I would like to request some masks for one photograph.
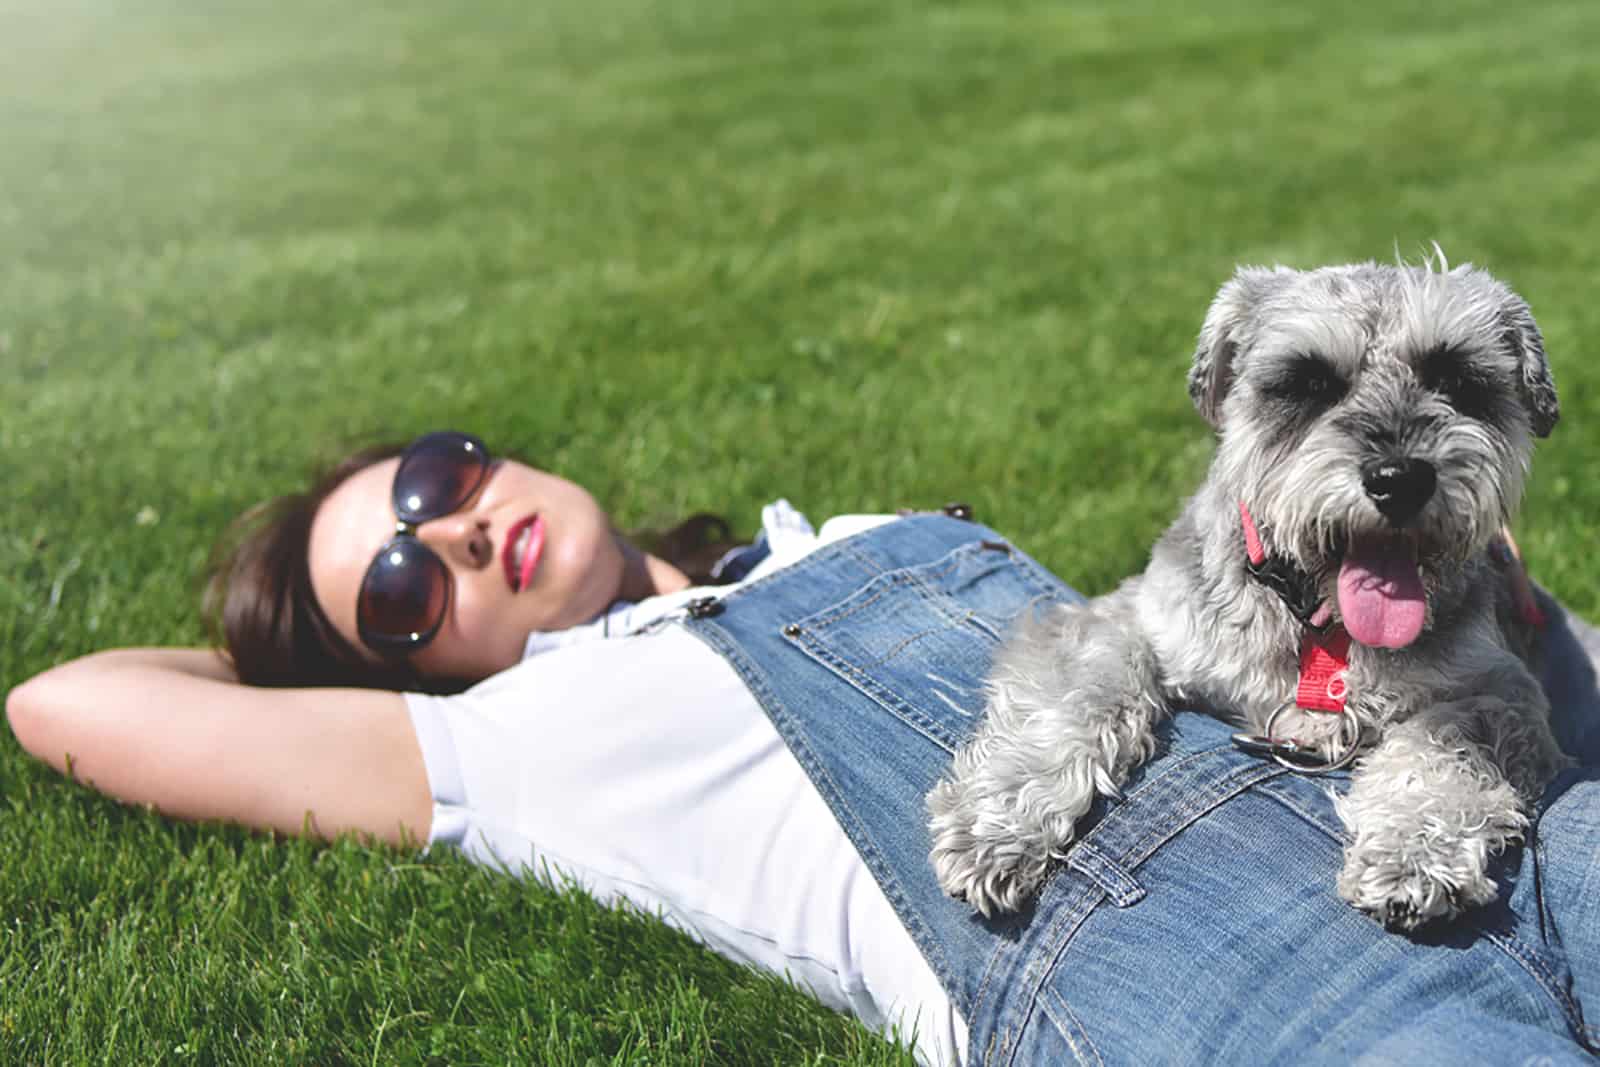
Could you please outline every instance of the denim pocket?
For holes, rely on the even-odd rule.
[[[885,572],[841,602],[799,621],[789,632],[806,653],[943,748],[952,751],[969,737],[984,707],[984,681],[1000,639],[1021,615],[1077,598],[1072,591],[1024,555],[999,540],[968,543],[931,563]]]

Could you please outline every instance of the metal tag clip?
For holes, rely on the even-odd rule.
[[[1274,735],[1274,726],[1285,711],[1295,705],[1290,701],[1279,707],[1268,720],[1265,734],[1235,733],[1231,737],[1235,746],[1248,753],[1273,760],[1290,771],[1310,775],[1326,774],[1343,768],[1352,763],[1360,748],[1363,730],[1361,721],[1353,710],[1347,708],[1341,715],[1341,747],[1331,759],[1323,757],[1317,747],[1289,738],[1281,738]]]

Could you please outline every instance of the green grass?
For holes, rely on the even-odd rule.
[[[1354,1],[1325,16],[1272,1],[737,4],[728,0],[204,5],[0,1],[0,690],[61,659],[108,645],[199,642],[194,585],[214,535],[230,516],[355,442],[461,425],[588,484],[630,526],[710,506],[747,521],[778,492],[815,516],[964,499],[1082,589],[1099,592],[1132,570],[1202,471],[1211,447],[1181,383],[1207,299],[1236,263],[1417,257],[1428,240],[1496,271],[1529,298],[1544,328],[1566,414],[1538,458],[1520,532],[1537,574],[1580,611],[1600,615],[1600,571],[1592,561],[1600,371],[1585,349],[1600,330],[1595,204],[1600,201],[1600,9],[1590,4]],[[441,858],[283,841],[121,809],[33,764],[0,732],[0,1062],[904,1063],[907,1057],[796,993],[704,954],[658,924]]]

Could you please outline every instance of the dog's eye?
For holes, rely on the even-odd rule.
[[[1445,346],[1441,346],[1428,353],[1422,362],[1420,378],[1426,388],[1438,394],[1460,413],[1469,417],[1482,420],[1492,414],[1498,401],[1498,393],[1494,381],[1477,368],[1459,351]]]
[[[1267,385],[1267,391],[1278,399],[1330,407],[1345,395],[1349,386],[1333,367],[1321,357],[1313,355],[1301,355],[1289,361]]]

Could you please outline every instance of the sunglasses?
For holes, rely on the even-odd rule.
[[[392,504],[397,520],[396,534],[382,546],[367,569],[358,593],[357,624],[360,640],[371,649],[386,656],[404,655],[422,649],[434,638],[445,619],[454,585],[445,562],[415,535],[423,522],[449,515],[466,503],[485,481],[492,461],[482,441],[466,433],[447,431],[426,434],[409,444],[401,455],[392,488]]]

